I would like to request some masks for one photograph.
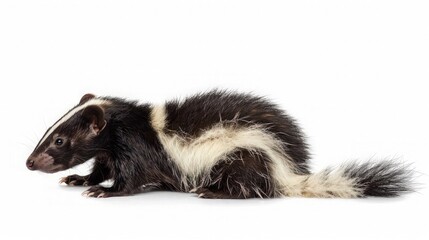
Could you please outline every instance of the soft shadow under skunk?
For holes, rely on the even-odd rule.
[[[410,191],[411,172],[402,164],[392,161],[372,162],[361,164],[353,163],[345,164],[336,169],[329,169],[316,173],[310,173],[308,166],[309,153],[303,134],[293,119],[275,105],[264,98],[251,95],[216,90],[206,93],[198,94],[180,101],[174,100],[161,105],[143,104],[118,98],[106,97],[97,97],[91,94],[84,95],[77,106],[73,108],[48,129],[26,162],[28,169],[51,173],[67,169],[95,157],[95,162],[91,173],[86,176],[73,175],[63,178],[59,181],[68,185],[92,186],[83,194],[89,197],[106,197],[130,195],[152,189],[156,189],[195,193],[202,198],[240,199],[245,198],[271,198],[283,196],[328,197],[353,198],[371,196],[391,197]],[[102,181],[112,179],[114,184],[110,187],[99,186]]]

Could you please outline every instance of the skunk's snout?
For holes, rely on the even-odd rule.
[[[34,160],[30,158],[29,158],[26,163],[27,168],[30,170],[34,170]]]
[[[32,171],[37,170],[47,173],[52,173],[66,169],[66,166],[63,164],[57,164],[54,162],[54,158],[50,155],[46,153],[42,153],[40,154],[33,154],[27,159],[26,164],[27,168]]]

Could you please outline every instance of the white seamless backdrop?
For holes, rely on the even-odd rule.
[[[79,0],[75,1],[40,0],[1,0],[0,5],[0,57],[1,151],[0,239],[294,239],[427,239],[428,191],[429,100],[427,83],[429,79],[429,5],[427,1],[368,0],[352,1],[343,0],[261,1],[246,0],[150,1]],[[265,200],[202,200],[191,194],[163,192],[152,192],[129,197],[105,199],[89,199],[80,195],[86,188],[58,186],[59,177],[74,173],[85,174],[90,167],[90,162],[74,169],[50,175],[26,170],[25,161],[46,129],[88,92],[137,99],[143,102],[160,102],[216,87],[256,93],[270,98],[298,120],[306,133],[312,150],[311,166],[314,171],[346,161],[393,158],[412,163],[418,174],[419,192],[394,199],[315,199],[293,198]]]

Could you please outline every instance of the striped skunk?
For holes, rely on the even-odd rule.
[[[91,173],[86,176],[73,175],[62,178],[59,182],[72,186],[76,185],[91,186],[83,195],[98,198],[130,195],[144,191],[156,189],[195,193],[202,198],[234,199],[255,198],[272,198],[284,196],[356,198],[369,196],[392,197],[411,191],[411,179],[412,173],[405,165],[392,161],[372,162],[361,164],[353,163],[345,164],[337,169],[329,169],[316,173],[310,173],[308,165],[309,155],[304,136],[294,120],[275,105],[262,97],[225,91],[215,90],[210,92],[198,94],[180,101],[174,100],[161,105],[143,104],[119,98],[107,97],[97,97],[91,94],[84,95],[77,106],[73,108],[48,129],[26,162],[28,169],[51,173],[67,169],[95,157],[95,162]],[[98,184],[112,178],[113,183],[112,187],[104,187]]]

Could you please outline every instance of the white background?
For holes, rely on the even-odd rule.
[[[325,0],[275,1],[196,0],[192,1],[165,0],[149,1],[107,1],[1,0],[0,5],[0,63],[1,101],[0,232],[0,239],[319,239],[428,239],[428,193],[429,97],[427,83],[429,79],[429,10],[428,1]],[[308,137],[312,152],[312,168],[316,171],[348,160],[394,158],[413,163],[420,176],[418,180],[421,184],[417,193],[394,199],[312,199],[296,198],[265,200],[202,200],[191,194],[156,192],[121,198],[89,199],[80,195],[86,188],[58,186],[59,177],[74,173],[86,173],[89,165],[52,175],[27,171],[24,162],[48,126],[52,124],[87,92],[125,97],[146,102],[159,102],[215,87],[250,91],[271,98],[299,120]]]

